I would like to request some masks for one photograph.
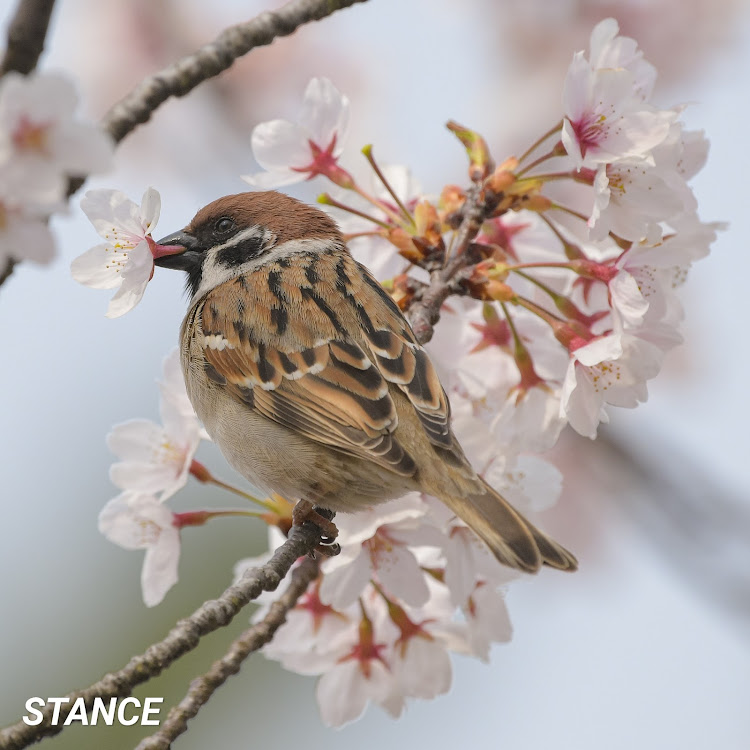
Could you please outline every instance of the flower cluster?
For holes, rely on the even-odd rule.
[[[599,422],[607,420],[606,405],[633,407],[647,398],[646,382],[658,373],[665,353],[680,341],[681,306],[675,293],[692,262],[706,255],[720,225],[701,223],[689,181],[704,164],[709,146],[702,133],[685,131],[679,119],[681,108],[659,109],[650,100],[657,73],[632,40],[618,35],[617,22],[608,18],[592,31],[589,56],[578,51],[568,69],[563,94],[563,118],[518,158],[510,157],[496,167],[485,140],[478,134],[453,122],[447,125],[465,145],[470,159],[469,175],[486,211],[481,231],[467,243],[457,231],[469,191],[449,184],[435,198],[424,194],[405,166],[379,167],[369,146],[362,150],[373,168],[375,186],[367,191],[337,161],[348,118],[348,101],[326,81],[315,79],[307,89],[299,125],[278,120],[258,126],[252,138],[256,159],[270,171],[246,180],[278,185],[323,175],[335,186],[319,199],[333,211],[346,213],[341,222],[354,254],[374,271],[406,311],[433,269],[464,253],[472,274],[463,280],[464,299],[444,305],[442,321],[430,351],[442,366],[452,399],[468,399],[475,416],[481,412],[510,453],[549,448],[566,422],[581,434],[594,438]]]
[[[70,82],[58,74],[34,73],[26,76],[10,71],[0,80],[0,270],[10,261],[29,260],[39,263],[47,263],[53,258],[55,250],[54,238],[47,225],[50,216],[65,209],[69,179],[106,171],[111,166],[113,146],[108,136],[98,127],[75,120],[77,96]]]
[[[680,341],[681,308],[676,292],[692,263],[706,254],[719,226],[700,222],[689,181],[706,160],[707,144],[702,134],[683,131],[679,108],[660,109],[650,100],[656,74],[633,40],[618,36],[617,24],[610,18],[592,32],[589,55],[576,53],[566,75],[561,119],[521,155],[496,164],[482,136],[453,122],[448,125],[467,149],[470,187],[449,185],[433,196],[425,194],[405,166],[379,167],[369,146],[362,150],[374,173],[372,188],[364,188],[341,163],[350,102],[327,79],[313,79],[307,89],[299,123],[277,120],[259,125],[251,136],[255,158],[267,171],[244,178],[254,185],[272,187],[312,178],[327,178],[333,187],[319,200],[338,216],[353,253],[371,268],[404,311],[421,302],[425,287],[451,263],[460,269],[429,347],[451,401],[455,433],[476,470],[524,514],[547,509],[559,496],[562,478],[556,468],[534,454],[551,448],[565,424],[593,439],[609,405],[632,407],[646,399],[646,382],[658,373],[666,352]],[[502,590],[515,574],[502,567],[467,527],[433,498],[414,494],[353,515],[337,517],[342,553],[328,560],[264,653],[292,671],[320,676],[316,692],[324,721],[337,726],[356,719],[371,701],[397,717],[410,697],[432,698],[449,690],[452,652],[488,659],[491,643],[508,640],[511,632]],[[154,604],[175,581],[179,528],[229,511],[174,514],[163,505],[189,474],[242,493],[213,479],[192,457],[200,438],[199,426],[183,397],[180,413],[164,411],[164,427],[136,421],[116,428],[108,442],[123,461],[112,468],[112,480],[125,492],[102,512],[101,529],[118,543],[149,548],[143,582],[147,603]],[[290,503],[275,497],[260,501],[261,517],[271,526],[288,531]],[[147,241],[150,215],[141,208],[135,239]],[[465,221],[467,208],[482,217],[474,226]],[[124,260],[123,274],[136,262],[134,249]]]

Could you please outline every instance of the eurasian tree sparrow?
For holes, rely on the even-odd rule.
[[[185,270],[192,301],[181,328],[181,358],[189,398],[208,432],[231,465],[259,489],[335,511],[353,512],[416,490],[438,497],[483,539],[501,563],[533,573],[543,564],[568,571],[577,568],[575,557],[534,526],[473,471],[451,429],[449,402],[428,356],[416,340],[402,312],[367,269],[351,258],[337,225],[326,213],[277,192],[254,192],[222,197],[200,210],[186,228],[161,240],[159,244],[183,246],[184,252],[159,258],[156,265]]]

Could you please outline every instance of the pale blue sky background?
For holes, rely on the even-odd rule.
[[[320,726],[311,681],[254,657],[216,696],[177,747],[477,748],[740,750],[748,746],[750,692],[749,618],[737,618],[710,598],[711,583],[698,581],[701,559],[748,570],[749,554],[738,527],[737,538],[696,550],[686,563],[643,529],[644,514],[632,512],[641,491],[625,468],[622,497],[605,490],[601,474],[608,474],[587,441],[571,442],[565,456],[577,455],[576,495],[563,500],[548,526],[579,542],[581,569],[574,577],[548,573],[513,587],[507,600],[516,634],[510,644],[494,648],[490,665],[458,658],[451,695],[427,703],[415,702],[397,723],[374,708],[356,725],[334,732]],[[112,424],[132,417],[158,418],[155,380],[185,311],[178,275],[158,274],[138,310],[116,321],[105,320],[107,295],[82,288],[70,280],[67,267],[74,257],[97,241],[73,200],[71,217],[55,221],[61,254],[50,268],[23,267],[0,289],[0,330],[5,348],[0,367],[2,544],[0,544],[0,725],[18,718],[29,695],[58,695],[87,684],[163,635],[175,620],[229,583],[232,562],[262,549],[264,530],[222,521],[186,532],[180,582],[161,607],[148,611],[140,602],[140,553],[125,552],[106,542],[96,531],[96,513],[116,492],[106,477],[110,460],[103,438]],[[351,97],[353,163],[360,145],[373,140],[383,160],[409,162],[428,190],[463,179],[463,156],[441,124],[450,117],[483,130],[500,156],[515,152],[524,110],[537,111],[549,93],[528,84],[491,2],[373,0],[304,31],[307,53],[291,60],[291,70],[275,74],[285,54],[291,57],[295,40],[289,40],[254,79],[254,92],[276,89],[275,102],[257,94],[246,115],[244,136],[202,137],[216,107],[207,86],[191,101],[171,102],[155,119],[161,142],[143,133],[119,153],[117,172],[91,184],[117,187],[137,198],[150,183],[163,193],[161,228],[167,234],[217,195],[243,190],[238,174],[253,170],[248,134],[256,120],[293,115],[308,76],[329,75]],[[710,476],[716,488],[745,503],[750,495],[746,331],[750,319],[747,123],[749,119],[750,17],[742,4],[726,25],[726,37],[689,78],[660,91],[664,103],[691,101],[684,119],[694,128],[705,128],[712,144],[709,164],[694,182],[703,217],[732,222],[710,256],[695,267],[685,290],[686,342],[650,388],[650,402],[636,411],[612,414],[614,425],[669,471]],[[44,65],[72,70],[81,78],[92,112],[107,98],[86,88],[104,59],[84,21],[91,6],[85,0],[68,0],[57,9],[50,53]],[[167,705],[183,694],[190,678],[206,668],[246,621],[242,617],[227,631],[210,637],[168,680],[159,680],[136,695],[165,695]],[[141,734],[76,729],[46,743],[49,748],[133,747]],[[267,6],[259,1],[211,4],[210,23],[196,30],[198,42],[210,39],[221,22],[236,22]],[[586,46],[588,30],[573,31],[554,71],[560,82],[573,50]],[[179,508],[230,502],[191,487],[179,498]],[[202,457],[226,477],[221,457],[210,449]],[[750,590],[737,591],[737,609],[750,609]],[[528,131],[542,132],[549,120],[534,121]]]

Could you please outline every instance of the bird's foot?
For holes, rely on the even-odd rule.
[[[298,501],[292,512],[292,521],[294,526],[301,526],[306,522],[310,522],[316,525],[322,533],[320,545],[319,543],[314,550],[324,557],[331,557],[339,554],[340,546],[334,541],[338,535],[338,529],[332,521],[335,513],[327,509],[318,506],[314,506],[312,502],[303,499]]]

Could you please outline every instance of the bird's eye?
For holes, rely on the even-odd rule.
[[[215,233],[220,235],[224,235],[231,231],[235,227],[235,223],[231,218],[227,217],[222,217],[216,221],[214,227]]]

